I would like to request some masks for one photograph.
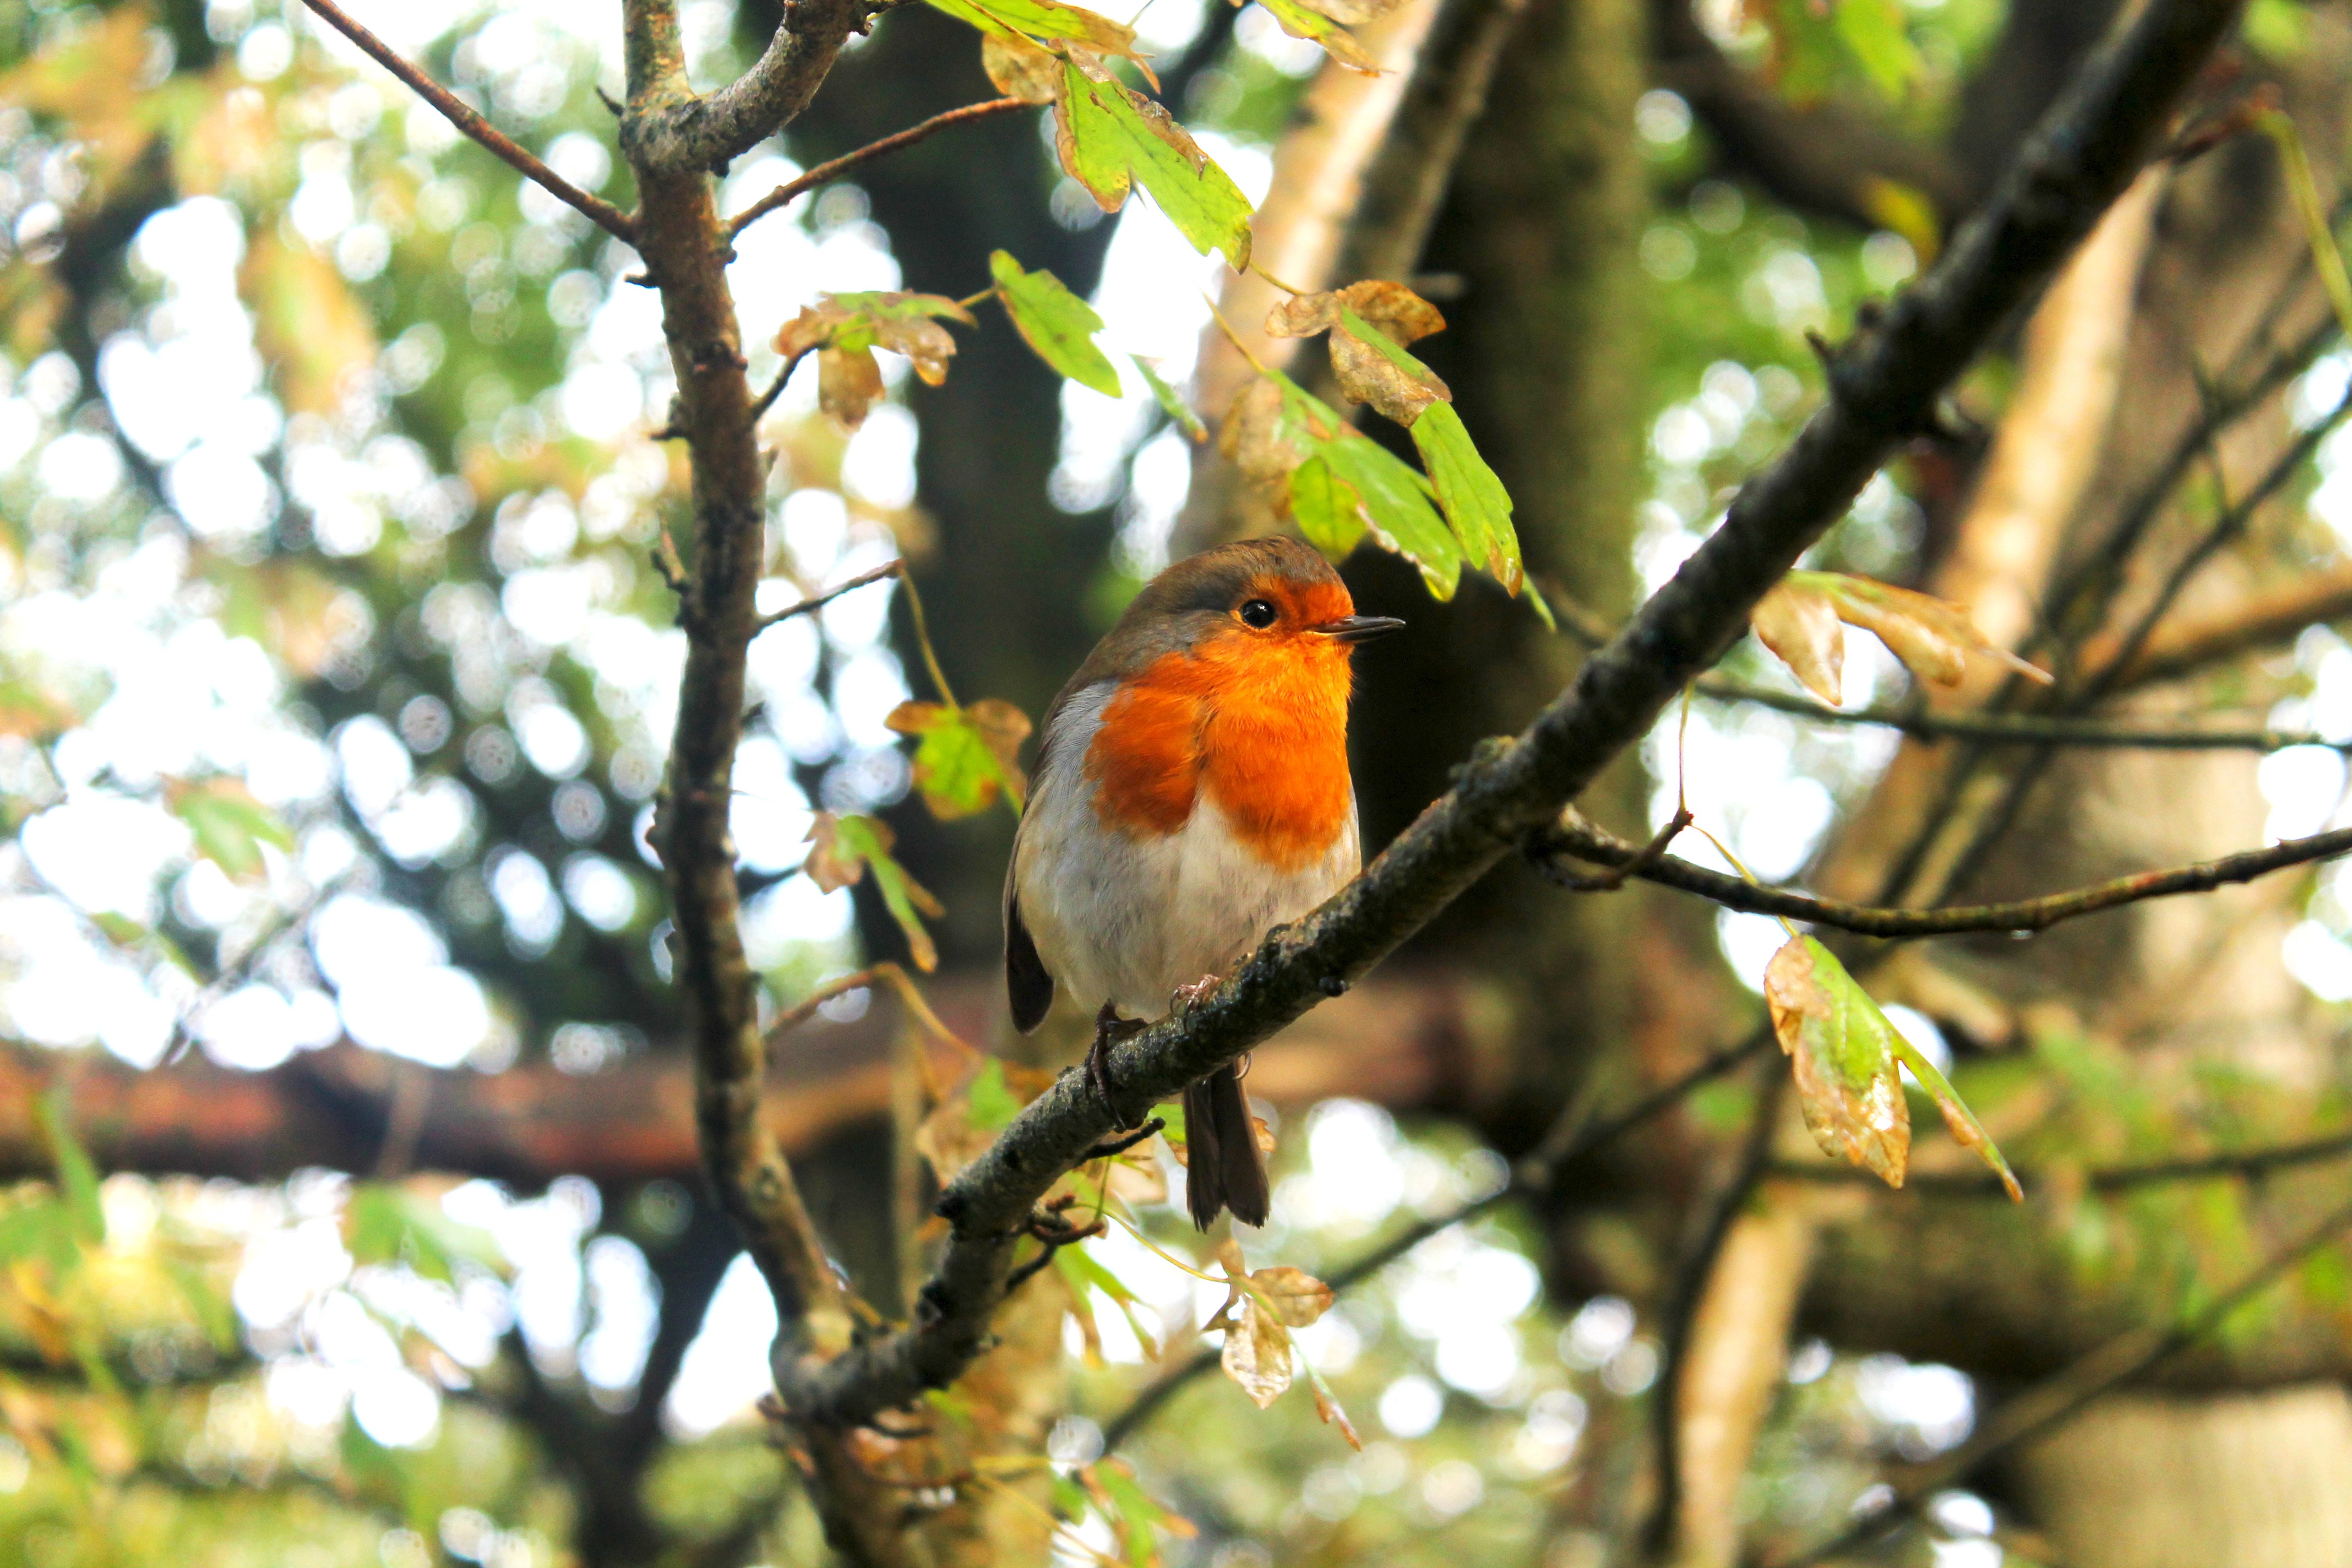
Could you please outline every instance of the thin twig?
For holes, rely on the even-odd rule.
[[[939,113],[911,127],[822,163],[788,181],[727,222],[727,236],[731,240],[754,222],[805,193],[838,178],[857,165],[908,146],[950,126],[1034,106],[1017,97],[1005,97],[968,105]]]
[[[466,134],[525,176],[617,238],[634,244],[637,236],[635,219],[609,203],[572,184],[534,155],[491,125],[486,118],[401,57],[331,0],[302,0],[306,6],[428,102]]]
[[[761,616],[754,623],[753,635],[789,619],[813,613],[850,592],[888,578],[901,576],[904,565],[903,559],[895,559],[880,566],[861,574],[817,595]]]
[[[1529,838],[1529,857],[1549,875],[1550,855],[1562,854],[1608,866],[1627,866],[1632,876],[1698,895],[1733,910],[1780,916],[1888,940],[1979,932],[2032,932],[2078,917],[2151,899],[2205,891],[2352,852],[2352,828],[2339,829],[2192,865],[2136,874],[2042,897],[1982,905],[1910,910],[1856,904],[1763,887],[1667,855],[1632,869],[1645,851],[1570,812],[1554,829]],[[1576,890],[1580,880],[1570,877],[1563,884]]]
[[[1697,682],[1696,694],[1715,701],[1757,705],[1814,721],[1888,727],[1922,740],[1961,739],[2007,745],[2047,745],[2083,748],[2184,751],[2236,750],[2273,751],[2308,744],[2352,753],[2352,741],[2335,740],[2316,732],[2264,727],[2196,729],[2154,727],[2040,714],[2008,712],[1943,712],[1909,706],[1876,706],[1849,710],[1832,708],[1808,698],[1730,680],[1712,679]]]
[[[790,357],[784,362],[768,388],[756,398],[751,408],[751,416],[755,423],[766,414],[784,390],[793,373],[809,353],[815,352],[817,345],[811,345]]]
[[[2065,1369],[2000,1405],[1967,1442],[1932,1462],[1912,1468],[1892,1486],[1889,1500],[1831,1540],[1774,1564],[1771,1568],[1807,1568],[1843,1556],[1880,1536],[1931,1494],[1951,1485],[1998,1455],[2057,1426],[2100,1396],[2150,1372],[2210,1335],[2235,1312],[2275,1285],[2287,1271],[2352,1227],[2352,1203],[2330,1212],[2198,1311],[2170,1329],[2137,1329],[2105,1342]]]
[[[2352,1157],[2352,1131],[2305,1142],[2268,1145],[2180,1159],[2089,1170],[2080,1179],[2093,1192],[2120,1192],[2153,1185],[2220,1179],[2257,1178],[2277,1172]],[[1926,1173],[1913,1170],[1906,1187],[1946,1196],[2007,1195],[2000,1181],[1990,1173]],[[1823,1162],[1791,1161],[1776,1163],[1769,1173],[1776,1177],[1828,1184],[1880,1184],[1881,1179],[1866,1170]],[[2038,1173],[2029,1170],[2020,1173],[2021,1183],[2033,1184]],[[2041,1176],[2043,1184],[2054,1183],[2054,1177]]]

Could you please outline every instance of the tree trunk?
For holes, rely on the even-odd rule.
[[[2102,1401],[2050,1439],[2025,1451],[2019,1465],[2024,1497],[2072,1568],[2336,1568],[2352,1562],[2352,1401],[2339,1385],[2321,1385],[2200,1399],[2120,1394]]]

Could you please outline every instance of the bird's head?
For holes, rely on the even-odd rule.
[[[1189,655],[1235,669],[1323,668],[1344,681],[1351,647],[1400,627],[1405,623],[1391,617],[1357,615],[1349,589],[1318,551],[1296,540],[1272,537],[1244,540],[1216,547],[1171,564],[1139,593],[1108,641],[1129,671],[1150,666],[1169,654]]]

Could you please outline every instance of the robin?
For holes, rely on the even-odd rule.
[[[1394,618],[1357,615],[1349,591],[1318,552],[1294,540],[1262,537],[1217,547],[1170,566],[1143,589],[1055,700],[1043,723],[1034,784],[1017,834],[1004,894],[1005,965],[1013,1020],[1024,1034],[1038,1027],[1059,987],[1097,1017],[1086,1072],[1108,1107],[1108,1051],[1116,1041],[1206,993],[1276,925],[1307,914],[1357,873],[1360,860],[1357,811],[1345,744],[1352,646],[1403,626]],[[1269,1215],[1269,1180],[1235,1066],[1227,1065],[1185,1090],[1189,1211],[1202,1230],[1227,1206],[1244,1223],[1261,1226]]]

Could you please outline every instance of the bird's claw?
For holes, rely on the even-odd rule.
[[[1208,997],[1222,984],[1221,977],[1213,974],[1204,974],[1198,981],[1178,986],[1171,993],[1171,1012],[1180,1014],[1186,1012]]]
[[[1096,1034],[1088,1050],[1084,1069],[1087,1084],[1104,1108],[1115,1130],[1127,1131],[1133,1125],[1125,1120],[1113,1097],[1108,1065],[1109,1050],[1118,1041],[1132,1037],[1145,1026],[1138,1022],[1123,1019],[1107,1004],[1097,1017]]]

